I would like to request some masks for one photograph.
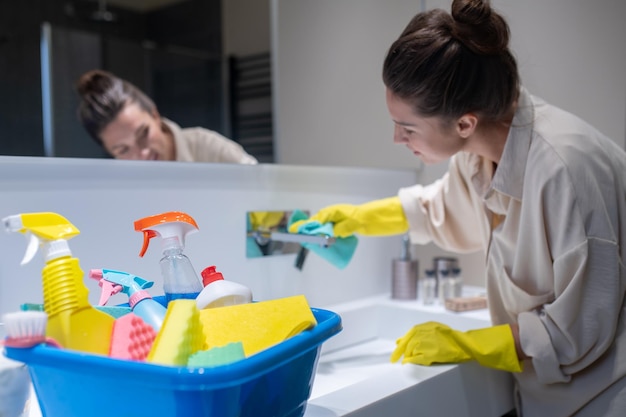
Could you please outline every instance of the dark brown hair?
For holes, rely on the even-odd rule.
[[[78,118],[92,138],[101,145],[102,141],[99,136],[102,131],[111,121],[115,119],[127,103],[137,103],[142,110],[152,114],[156,112],[156,107],[153,101],[134,85],[108,72],[100,70],[92,70],[82,75],[77,83],[76,89],[80,98],[78,109]]]
[[[485,120],[500,121],[510,110],[518,95],[519,79],[516,61],[509,49],[509,28],[504,18],[492,9],[488,0],[453,0],[450,13],[437,9],[417,14],[410,22],[399,37],[391,46],[385,59],[383,69],[383,81],[390,92],[409,103],[417,114],[424,116],[438,116],[449,122],[469,112],[475,112]]]

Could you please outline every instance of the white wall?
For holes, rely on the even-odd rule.
[[[419,1],[413,0],[272,0],[273,16],[273,37],[272,52],[274,56],[275,137],[276,159],[279,163],[342,166],[397,167],[418,169],[421,163],[402,147],[392,145],[392,126],[386,109],[381,74],[383,59],[391,42],[398,36],[403,26],[419,8]]]
[[[517,58],[523,84],[533,93],[585,119],[626,149],[626,31],[626,2],[622,0],[523,0],[492,0],[492,6],[502,13],[508,21],[511,29],[511,46]],[[427,6],[447,8],[450,2],[441,0],[427,0]]]
[[[358,203],[387,195],[398,187],[416,182],[416,175],[412,171],[268,165],[251,166],[216,164],[44,158],[0,157],[0,218],[19,213],[49,211],[56,212],[68,218],[82,233],[68,241],[84,272],[95,267],[123,270],[156,282],[150,291],[153,295],[162,294],[159,265],[161,243],[153,240],[144,258],[138,257],[143,235],[134,231],[133,222],[139,218],[168,211],[183,211],[195,218],[201,232],[189,235],[185,251],[198,273],[207,266],[216,265],[226,278],[250,286],[257,301],[304,293],[312,306],[321,307],[365,296],[388,292],[390,288],[391,259],[399,255],[401,244],[400,236],[382,239],[361,238],[356,252],[350,264],[342,271],[310,252],[301,272],[294,267],[295,254],[251,259],[245,258],[246,212],[252,210],[292,210],[298,208],[313,212],[340,199]],[[19,265],[26,248],[26,240],[21,236],[0,231],[0,314],[18,309],[23,302],[42,302],[41,273],[43,262],[41,254],[23,268]],[[97,304],[99,289],[96,281],[85,280],[90,292],[90,301]],[[116,295],[117,302],[124,302],[123,295]]]

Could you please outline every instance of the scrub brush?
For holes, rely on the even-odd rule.
[[[165,365],[182,366],[186,366],[188,361],[189,357],[198,351],[205,349],[205,337],[202,324],[200,321],[199,312],[194,299],[178,299],[169,302],[162,326],[152,346],[152,348],[147,358],[148,362],[156,363]]]
[[[155,330],[138,316],[132,313],[123,316],[115,320],[113,327],[109,356],[115,358],[142,361],[147,357],[149,353],[157,334]]]
[[[61,346],[54,338],[46,337],[47,313],[40,311],[20,311],[4,314],[2,317],[5,327],[7,336],[3,343],[5,346],[13,348],[30,348],[42,343],[52,347],[61,348]]]

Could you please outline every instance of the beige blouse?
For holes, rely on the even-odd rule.
[[[226,163],[251,164],[257,164],[257,160],[246,152],[241,145],[213,131],[198,127],[181,129],[177,124],[167,119],[163,119],[165,124],[173,134],[174,140],[176,147],[176,160],[183,162],[203,162]]]
[[[524,362],[524,372],[515,375],[523,416],[624,415],[626,406],[626,312],[624,301],[626,286],[625,266],[626,250],[626,152],[582,120],[535,97],[522,89],[519,105],[498,167],[476,155],[460,153],[451,158],[449,170],[443,178],[428,186],[418,185],[400,190],[399,195],[410,226],[410,235],[414,244],[432,242],[447,250],[461,252],[483,251],[486,255],[486,285],[493,324],[519,323],[521,347],[531,359]]]

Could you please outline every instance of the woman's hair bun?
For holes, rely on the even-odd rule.
[[[97,95],[102,94],[108,90],[113,85],[113,75],[107,72],[100,70],[93,70],[82,75],[78,81],[76,88],[78,93],[82,96],[90,94],[95,94]]]
[[[508,50],[509,39],[510,37],[509,28],[505,20],[496,12],[491,7],[489,0],[454,0],[451,7],[451,14],[454,20],[453,36],[471,50],[476,53],[486,55],[496,55]]]

